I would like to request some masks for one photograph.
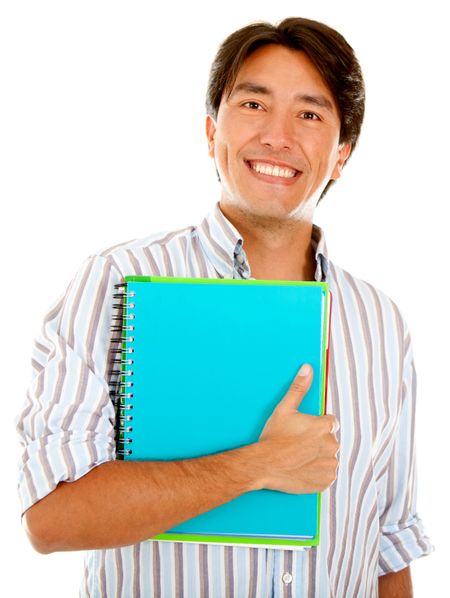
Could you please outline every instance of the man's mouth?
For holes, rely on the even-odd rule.
[[[254,171],[257,173],[265,175],[272,177],[276,177],[286,179],[293,179],[302,172],[285,165],[279,164],[273,164],[268,162],[256,160],[246,160],[247,165]]]

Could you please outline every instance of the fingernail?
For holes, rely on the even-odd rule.
[[[308,376],[311,370],[311,366],[307,364],[303,364],[298,373],[299,375],[304,377]]]

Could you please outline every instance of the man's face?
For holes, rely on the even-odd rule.
[[[324,188],[330,179],[337,179],[351,148],[351,144],[339,145],[340,122],[337,108],[332,95],[313,64],[303,52],[272,44],[259,49],[244,60],[228,100],[226,92],[222,98],[216,121],[207,115],[206,129],[209,145],[209,153],[215,160],[223,188],[221,202],[235,205],[245,211],[260,215],[281,218],[311,215]]]

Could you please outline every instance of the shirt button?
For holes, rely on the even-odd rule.
[[[282,581],[287,585],[291,583],[293,579],[293,577],[289,572],[285,572],[282,577]]]

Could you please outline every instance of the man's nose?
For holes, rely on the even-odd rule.
[[[289,116],[281,113],[272,113],[266,120],[260,135],[260,141],[262,144],[275,150],[290,149],[294,146],[294,124],[292,120],[292,115]]]

